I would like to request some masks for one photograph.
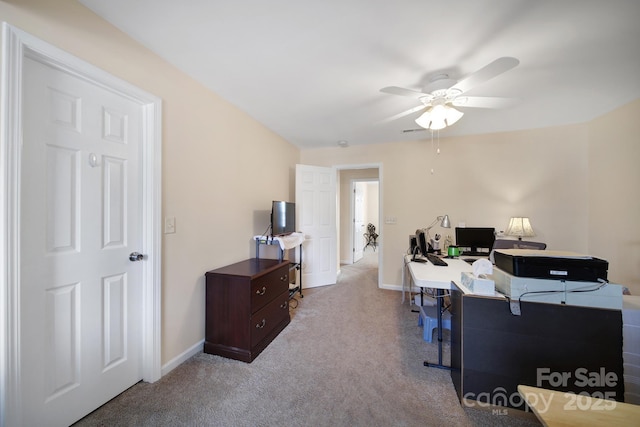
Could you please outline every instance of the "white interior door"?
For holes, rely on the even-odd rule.
[[[140,140],[142,133],[142,109],[139,104],[84,80],[26,57],[24,64],[24,91],[20,250],[20,292],[22,420],[24,425],[69,425],[142,379],[142,262],[130,262],[129,254],[141,250]]]
[[[365,224],[365,211],[364,202],[365,188],[366,184],[363,182],[353,181],[353,211],[354,215],[353,222],[353,261],[354,263],[362,259],[363,255]]]
[[[336,283],[337,275],[337,240],[336,217],[336,170],[331,168],[303,165],[296,165],[296,214],[297,226],[305,235],[303,250],[302,282],[304,287],[315,287]]]

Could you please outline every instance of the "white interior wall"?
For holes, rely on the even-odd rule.
[[[609,280],[626,285],[634,295],[640,295],[640,193],[638,189],[640,185],[640,145],[638,137],[640,133],[640,100],[589,122],[589,201],[588,248],[589,253],[609,261]]]
[[[599,157],[605,153],[590,153],[590,123],[523,131],[454,138],[440,138],[441,155],[437,155],[429,140],[413,142],[398,142],[362,147],[312,149],[302,150],[300,159],[320,165],[359,164],[381,163],[385,171],[381,199],[383,217],[396,217],[396,224],[385,224],[383,267],[383,287],[398,288],[402,283],[400,256],[408,250],[408,235],[417,228],[427,226],[439,215],[449,214],[453,226],[463,221],[468,226],[486,226],[504,230],[511,216],[529,216],[537,235],[534,240],[546,242],[549,249],[566,250],[584,253],[590,253],[589,235],[596,229],[610,229],[600,218],[596,225],[590,217],[590,196],[593,192],[592,175],[615,177],[619,175],[618,165],[625,165],[627,179],[616,181],[616,194],[632,198],[637,192],[638,179],[632,163],[638,159],[636,144],[632,142],[637,133],[631,125],[620,128],[614,119],[601,123],[601,133],[622,132],[622,136],[615,139],[617,154],[607,156],[611,161],[603,162]],[[624,279],[624,284],[632,288],[639,283],[637,271],[640,257],[631,249],[625,252],[630,258],[623,263],[616,260],[620,257],[614,250],[599,254],[611,262],[610,277],[613,281]],[[637,226],[630,216],[640,217],[637,207],[627,200],[628,213],[617,217],[623,219],[618,228],[635,231],[628,239],[638,242]],[[627,107],[632,113],[627,113],[625,108],[611,113],[612,117],[639,114],[640,100]]]

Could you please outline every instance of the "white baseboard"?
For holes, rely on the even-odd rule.
[[[402,291],[402,285],[392,284],[383,284],[379,287],[382,289],[392,290],[397,291]]]
[[[203,339],[190,348],[162,366],[161,371],[161,375],[163,376],[167,374],[181,364],[193,356],[203,351],[204,339]]]

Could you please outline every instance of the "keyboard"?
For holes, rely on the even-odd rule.
[[[438,266],[448,266],[448,263],[443,260],[439,257],[433,254],[427,254],[426,257],[433,265]]]

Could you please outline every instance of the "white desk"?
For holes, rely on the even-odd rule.
[[[447,262],[448,266],[437,266],[430,263],[411,262],[411,256],[407,256],[406,260],[411,277],[413,282],[416,286],[424,288],[443,289],[451,289],[451,282],[454,281],[459,284],[461,280],[461,276],[462,272],[473,272],[472,265],[461,259],[455,259],[443,258],[444,261]]]
[[[424,263],[411,261],[411,256],[407,256],[404,261],[408,267],[413,283],[417,286],[423,288],[433,288],[437,290],[438,336],[438,363],[424,362],[424,366],[441,368],[442,369],[451,369],[450,367],[442,364],[442,300],[444,296],[444,290],[451,290],[451,282],[455,281],[458,286],[461,282],[461,276],[462,272],[472,272],[473,268],[472,265],[461,259],[455,259],[443,258],[448,265],[446,266],[438,266],[434,265],[429,262]]]

